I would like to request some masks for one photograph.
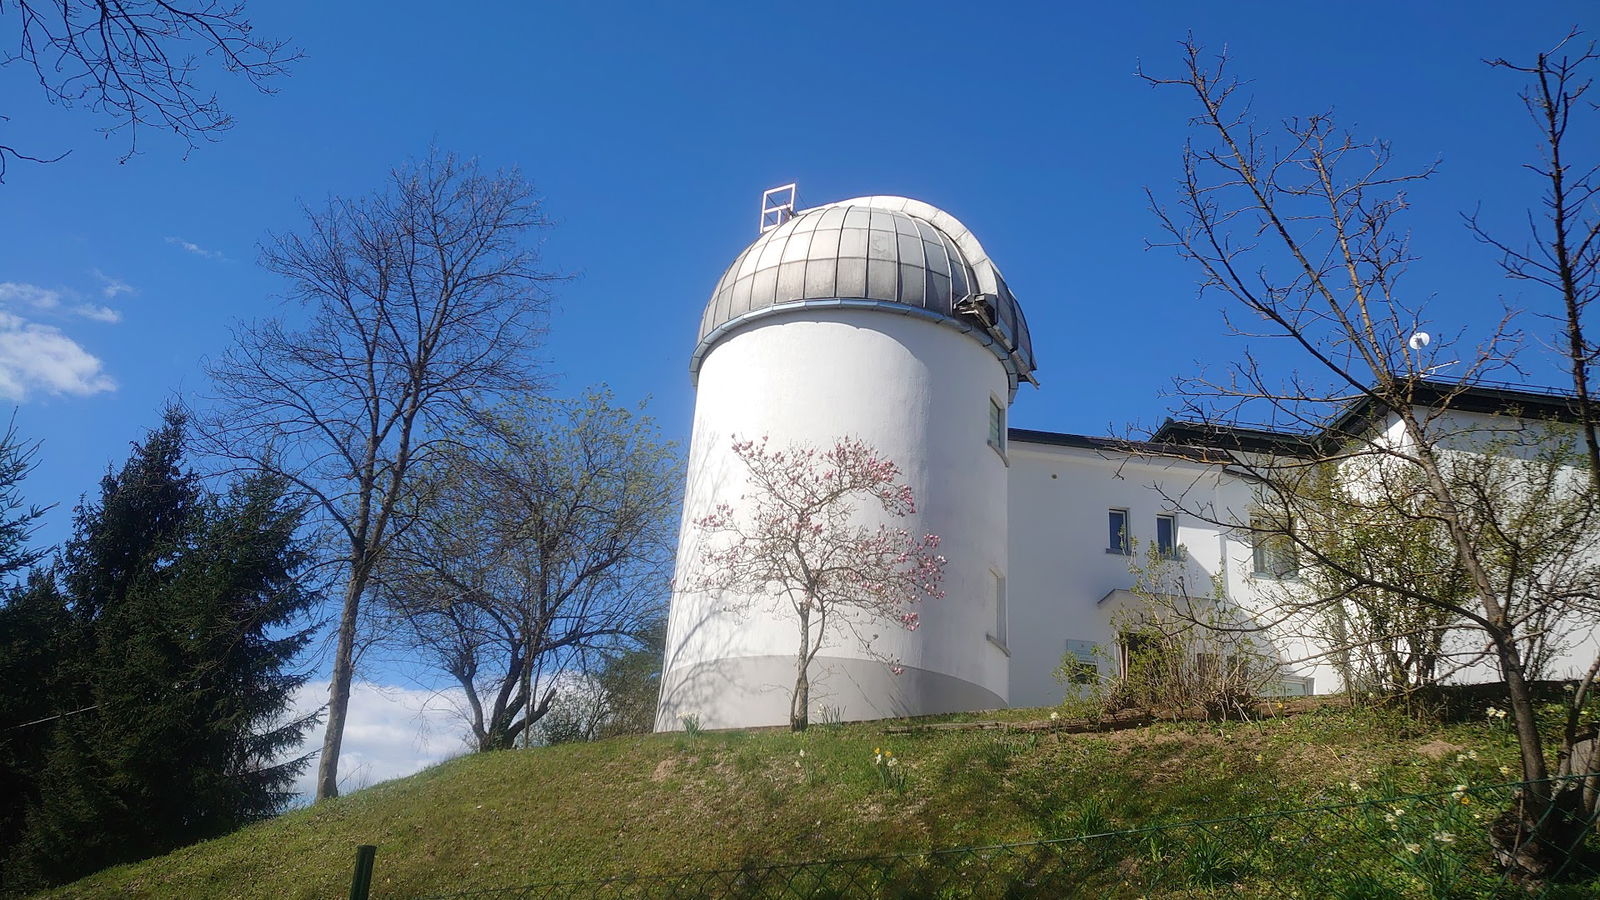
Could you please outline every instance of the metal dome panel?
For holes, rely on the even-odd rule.
[[[690,374],[697,375],[701,360],[719,338],[746,322],[769,314],[814,306],[882,306],[889,311],[927,316],[971,334],[994,350],[1010,373],[1013,390],[1019,380],[1031,381],[1034,364],[1028,328],[1014,296],[971,234],[951,216],[927,204],[899,197],[868,197],[806,210],[762,234],[725,271],[704,311]]]

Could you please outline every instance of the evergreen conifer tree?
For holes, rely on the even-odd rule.
[[[282,755],[298,744],[315,717],[284,718],[294,691],[305,679],[288,668],[310,637],[302,621],[315,596],[299,582],[306,559],[296,537],[302,512],[286,500],[285,484],[270,476],[245,476],[221,496],[211,495],[183,465],[185,421],[181,413],[169,409],[164,424],[135,449],[121,471],[103,478],[99,500],[79,508],[74,534],[51,568],[65,620],[55,633],[62,649],[53,666],[54,703],[61,711],[88,709],[55,721],[21,839],[7,867],[6,888],[26,888],[62,882],[115,863],[139,859],[228,831],[281,810],[305,758],[283,762]]]
[[[0,710],[0,799],[0,863],[0,896],[5,890],[4,861],[21,836],[27,808],[38,800],[36,788],[45,762],[53,725],[61,714],[72,712],[60,706],[55,664],[63,655],[70,631],[65,607],[54,582],[44,572],[35,572],[23,587],[10,589],[0,610]]]
[[[53,698],[54,683],[48,674],[60,652],[60,636],[64,631],[63,608],[50,580],[36,575],[24,587],[0,586],[0,695],[0,799],[0,848],[15,844],[23,824],[23,809],[42,767],[48,730],[40,726],[57,712]],[[36,524],[45,509],[24,503],[20,484],[34,466],[39,444],[21,440],[12,427],[0,435],[0,579],[8,579],[37,562],[47,552],[29,546]]]

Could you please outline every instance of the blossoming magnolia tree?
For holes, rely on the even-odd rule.
[[[724,503],[693,523],[705,537],[697,575],[681,587],[733,598],[731,608],[744,613],[765,596],[790,603],[797,616],[799,642],[790,717],[793,730],[804,730],[808,725],[810,665],[827,642],[831,629],[849,631],[868,649],[876,635],[861,631],[878,619],[915,631],[920,621],[913,607],[924,597],[940,598],[945,558],[936,553],[940,540],[934,533],[916,536],[904,529],[865,526],[857,512],[875,507],[896,518],[916,512],[912,489],[898,482],[900,469],[858,438],[842,438],[826,450],[800,444],[773,450],[764,436],[760,441],[734,439],[732,449],[748,470],[748,486],[739,511]],[[894,675],[903,671],[897,660],[884,657]]]

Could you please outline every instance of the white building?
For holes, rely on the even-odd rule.
[[[1116,663],[1088,657],[1088,647],[1115,647],[1114,612],[1134,583],[1124,534],[1141,544],[1183,548],[1180,564],[1247,608],[1274,565],[1242,534],[1176,511],[1209,506],[1212,521],[1249,521],[1250,487],[1200,457],[1137,454],[1110,439],[1006,428],[1006,410],[1022,382],[1032,382],[1033,348],[1021,307],[982,245],[955,217],[924,203],[899,197],[864,197],[800,211],[782,205],[763,210],[763,233],[727,269],[705,310],[690,367],[697,390],[676,584],[690,583],[701,552],[695,521],[720,503],[738,504],[744,469],[730,449],[736,437],[825,446],[844,435],[859,437],[899,464],[919,506],[905,528],[941,535],[948,560],[942,599],[925,602],[916,632],[884,625],[872,650],[838,634],[812,665],[812,716],[846,720],[1057,703],[1067,689],[1052,674],[1067,653],[1104,665]],[[794,613],[772,601],[738,613],[728,598],[678,590],[673,596],[657,728],[672,729],[686,716],[709,728],[787,723],[797,640]],[[1263,451],[1294,437],[1246,430],[1205,433],[1183,423],[1169,423],[1151,442],[1202,446],[1212,440]],[[1466,413],[1496,414],[1512,401],[1524,406],[1555,403],[1549,396],[1486,390],[1472,396]],[[1338,689],[1330,668],[1307,664],[1291,668],[1283,689],[1292,693]],[[893,676],[883,657],[897,657],[905,671]]]

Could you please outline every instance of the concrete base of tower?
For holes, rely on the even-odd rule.
[[[873,660],[819,656],[812,662],[810,685],[810,718],[813,723],[828,721],[857,721],[1006,707],[1005,699],[989,689],[943,673],[907,666],[896,676],[885,663]],[[789,725],[790,703],[795,680],[795,659],[791,656],[757,656],[713,660],[664,672],[655,730],[682,731],[684,718],[692,717],[701,728],[711,729]]]

